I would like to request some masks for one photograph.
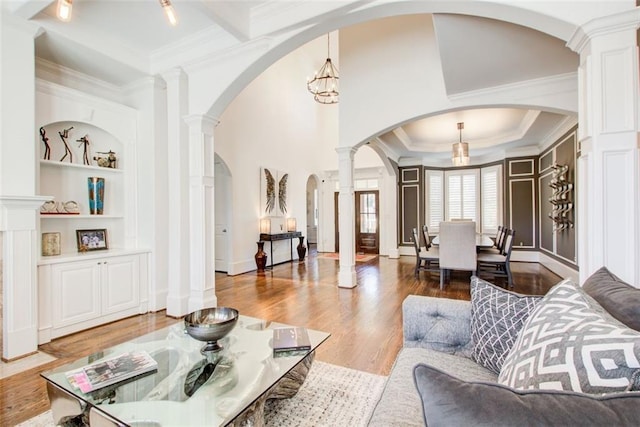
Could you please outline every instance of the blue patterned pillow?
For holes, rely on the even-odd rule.
[[[472,359],[493,372],[499,374],[505,359],[515,342],[521,329],[538,302],[542,299],[542,296],[522,295],[504,289],[473,276],[471,280],[471,337],[473,342]]]
[[[515,344],[505,361],[499,376],[499,383],[518,389],[544,389],[567,390],[594,394],[638,390],[638,381],[640,377],[640,333],[627,327],[612,317],[577,285],[568,279],[552,288],[534,310],[521,331]]]

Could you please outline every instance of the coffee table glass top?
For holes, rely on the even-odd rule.
[[[200,350],[206,343],[194,339],[185,332],[183,322],[165,328],[113,347],[42,374],[45,379],[120,421],[130,425],[143,424],[211,426],[225,425],[233,420],[329,337],[329,333],[308,329],[311,345],[311,351],[282,357],[274,357],[272,348],[273,328],[289,326],[252,317],[240,315],[235,328],[219,342],[224,349],[216,355],[215,369],[211,369]],[[70,384],[65,373],[83,366],[127,352],[145,349],[159,364],[156,372],[87,393],[83,393]]]

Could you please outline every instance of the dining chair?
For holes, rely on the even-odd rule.
[[[422,230],[423,238],[425,243],[425,247],[428,251],[432,246],[431,241],[428,230],[428,226],[426,224],[422,226]]]
[[[435,272],[439,272],[439,249],[431,246],[428,250],[420,248],[420,242],[417,229],[413,227],[411,239],[413,243],[416,254],[416,264],[414,273],[416,278],[419,277],[419,271]]]
[[[444,290],[444,276],[448,271],[453,270],[471,271],[475,275],[477,264],[476,241],[476,223],[472,221],[454,221],[450,222],[441,222],[439,232],[439,256],[440,278],[440,288]]]
[[[503,248],[500,253],[491,253],[483,252],[478,254],[477,261],[477,270],[479,277],[484,273],[493,277],[506,277],[508,286],[510,288],[514,288],[512,274],[510,266],[510,258],[512,251],[515,232],[514,230],[507,230]]]
[[[494,246],[487,248],[479,248],[479,252],[490,253],[501,254],[504,248],[505,236],[508,230],[505,226],[498,226],[498,230],[496,234],[495,238],[491,238],[494,240]]]

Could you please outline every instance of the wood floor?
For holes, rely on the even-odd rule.
[[[317,360],[383,375],[388,374],[402,342],[401,305],[406,295],[413,294],[469,300],[469,274],[462,273],[454,275],[444,291],[440,291],[438,274],[421,273],[420,280],[413,277],[414,257],[405,257],[395,260],[382,257],[356,265],[358,287],[351,289],[337,288],[338,260],[318,258],[312,249],[306,261],[279,265],[265,273],[252,272],[232,277],[216,273],[216,293],[219,306],[232,306],[243,314],[330,332],[332,337],[317,350]],[[0,426],[13,426],[49,409],[44,380],[40,377],[40,373],[108,347],[180,321],[159,312],[129,318],[90,330],[60,338],[40,347],[41,351],[56,356],[58,360],[0,380]],[[561,279],[539,264],[528,263],[512,263],[516,293],[543,294]]]

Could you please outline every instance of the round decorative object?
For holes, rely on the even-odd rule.
[[[239,315],[238,310],[227,307],[214,307],[207,308],[193,312],[184,317],[184,321],[187,333],[193,338],[208,343],[201,349],[201,353],[216,352],[222,350],[222,346],[218,345],[218,341],[227,335],[236,325]]]

